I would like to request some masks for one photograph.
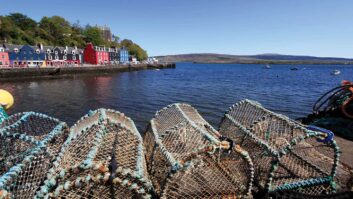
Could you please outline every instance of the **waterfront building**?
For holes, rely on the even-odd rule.
[[[59,47],[45,46],[44,49],[46,56],[46,61],[48,66],[77,66],[81,64],[82,62],[82,50],[81,50],[76,47]]]
[[[148,57],[147,62],[150,63],[158,63],[158,59],[157,59],[154,57]]]
[[[5,48],[0,46],[0,67],[8,67],[10,64],[8,53],[8,52],[5,51]]]
[[[23,45],[23,46],[18,45],[4,44],[3,46],[8,53],[9,58],[10,62],[10,66],[21,67],[42,67],[46,65],[45,58],[45,54],[42,49],[38,46]]]
[[[84,63],[92,64],[96,65],[101,64],[108,64],[109,62],[109,53],[105,47],[95,46],[94,47],[92,43],[88,43],[84,51]]]
[[[110,64],[118,64],[119,62],[119,58],[118,49],[114,47],[112,47],[108,49],[109,54],[109,58]]]
[[[78,48],[77,50],[79,54],[78,53],[80,64],[81,66],[84,62],[84,61],[83,58],[84,60],[83,54],[84,56],[84,51],[85,50],[81,49]]]
[[[67,58],[66,62],[70,65],[78,66],[79,65],[83,63],[82,61],[83,57],[83,51],[82,49],[78,49],[75,45],[75,47],[68,47],[67,49],[68,51]]]
[[[63,48],[59,47],[48,46],[44,47],[46,54],[46,60],[47,66],[62,66],[64,65],[63,56]]]
[[[136,57],[132,55],[131,55],[129,59],[130,63],[135,64],[139,63],[138,62]]]
[[[119,59],[119,63],[123,64],[125,63],[129,63],[129,54],[128,50],[124,47],[123,47],[119,49],[118,52]]]

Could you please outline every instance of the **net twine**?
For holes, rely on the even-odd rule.
[[[211,126],[206,122],[194,108],[187,104],[181,104],[177,103],[168,106],[157,112],[153,120],[152,119],[144,137],[144,142],[147,166],[150,178],[153,184],[157,195],[162,198],[216,198],[235,197],[239,198],[246,197],[251,197],[252,182],[253,176],[253,167],[251,159],[247,152],[238,147],[231,147],[231,142],[222,138],[222,136]]]
[[[75,125],[71,127],[69,138],[67,139],[54,163],[54,167],[49,170],[44,184],[36,194],[36,198],[59,198],[64,196],[67,198],[74,198],[80,195],[85,198],[94,197],[92,198],[107,197],[129,198],[136,197],[149,198],[152,187],[148,179],[144,157],[144,153],[142,143],[142,138],[132,120],[120,112],[108,109],[99,109],[95,111],[91,111],[80,119]],[[98,180],[93,180],[91,173],[95,173],[96,171],[100,171],[98,175],[104,178]],[[74,184],[79,181],[86,185],[81,187]]]
[[[325,135],[321,132],[313,131],[306,129],[306,127],[282,115],[274,113],[262,107],[259,103],[249,100],[244,100],[233,105],[225,115],[220,125],[220,133],[231,138],[244,149],[248,151],[254,163],[256,180],[258,189],[268,192],[273,192],[287,190],[292,190],[315,195],[326,194],[335,192],[337,187],[335,179],[339,160],[340,150],[334,139],[324,142],[318,142],[318,139],[322,140]]]
[[[34,196],[36,190],[45,178],[45,171],[49,169],[53,160],[54,160],[60,149],[61,145],[66,139],[68,135],[68,128],[66,124],[56,119],[40,113],[30,112],[26,112],[13,115],[0,123],[0,148],[1,152],[0,159],[0,198],[30,198]]]

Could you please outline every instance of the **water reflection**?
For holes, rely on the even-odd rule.
[[[67,122],[71,125],[90,110],[100,108],[111,108],[123,112],[134,120],[140,130],[143,130],[156,111],[169,104],[177,102],[184,102],[195,106],[199,111],[212,125],[217,126],[222,116],[229,106],[238,101],[247,98],[257,100],[265,106],[277,112],[283,113],[293,118],[304,116],[311,112],[311,106],[318,97],[327,90],[339,83],[343,79],[352,80],[353,68],[334,66],[343,72],[341,76],[330,76],[333,66],[305,66],[306,70],[292,71],[288,69],[292,66],[273,66],[271,70],[263,70],[260,65],[214,64],[186,64],[178,64],[176,69],[172,69],[156,71],[152,70],[121,73],[98,76],[79,76],[59,79],[1,82],[0,88],[8,90],[15,96],[15,105],[11,113],[26,111],[42,112]]]

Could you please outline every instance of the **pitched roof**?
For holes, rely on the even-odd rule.
[[[0,47],[2,47],[6,50],[4,51],[13,51],[15,48],[20,49],[25,45],[20,45],[4,43]],[[43,50],[41,51],[46,52],[48,49],[51,50],[55,48],[59,48],[62,52],[63,51],[67,48],[66,47],[58,46],[43,46]],[[72,47],[67,47],[68,52],[72,52],[74,49],[77,52],[83,52],[83,49]],[[27,45],[36,50],[39,49],[41,48],[38,46]]]
[[[5,43],[7,44],[3,44],[3,46],[6,52],[7,51],[13,51],[15,48],[20,49],[24,46],[22,45],[9,44]]]
[[[49,49],[50,50],[54,48],[54,46],[43,46],[43,50],[46,51]]]

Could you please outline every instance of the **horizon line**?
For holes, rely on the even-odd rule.
[[[273,53],[269,53],[251,54],[236,54],[218,53],[210,53],[204,52],[202,53],[187,53],[173,54],[155,55],[151,56],[151,55],[148,56],[154,57],[171,56],[188,55],[207,55],[205,54],[212,55],[219,55],[236,56],[245,56],[243,57],[250,56],[254,56],[269,55],[286,56],[297,56],[308,57],[325,58],[333,58],[348,59],[352,59],[353,61],[353,57],[349,57],[331,56],[323,56],[311,55],[293,54],[287,54]]]

